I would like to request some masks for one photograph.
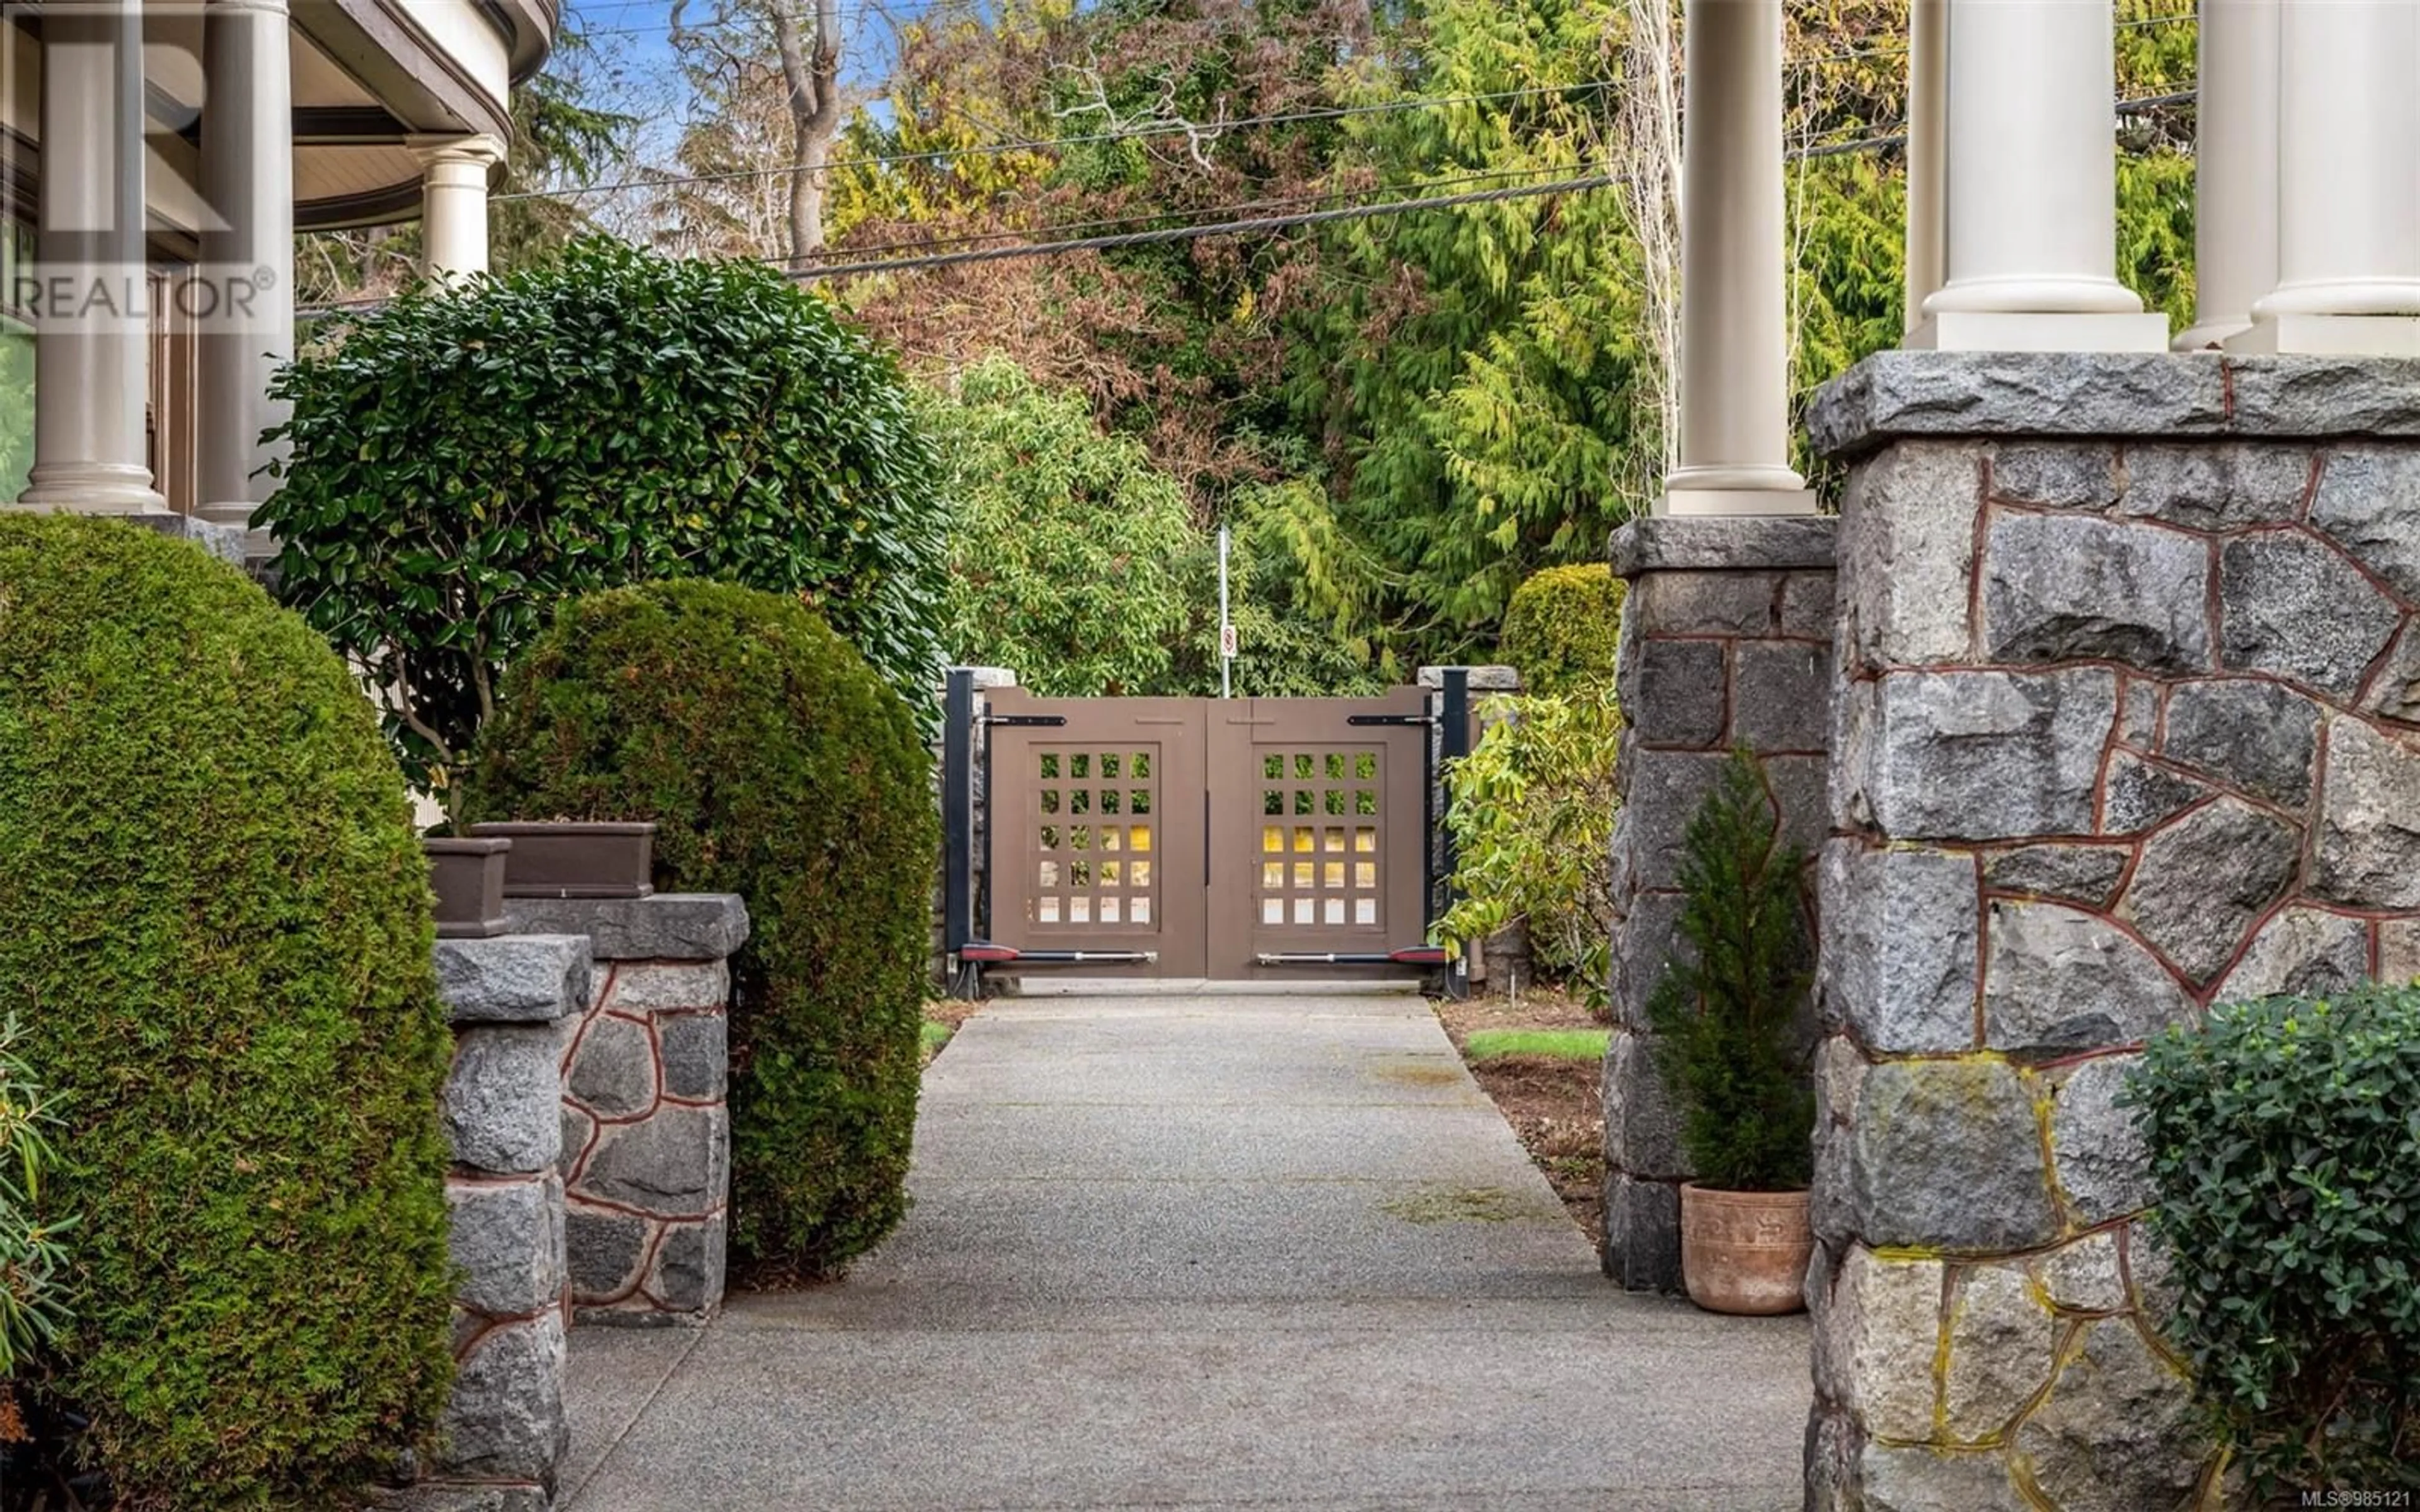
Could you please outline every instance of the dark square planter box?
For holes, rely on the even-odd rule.
[[[652,842],[657,825],[651,823],[510,823],[474,824],[469,831],[475,839],[507,841],[511,847],[505,864],[504,893],[507,898],[597,899],[632,899],[651,896]]]
[[[432,887],[436,896],[437,934],[442,938],[483,938],[505,933],[509,927],[504,904],[507,860],[512,846],[509,840],[431,838],[421,841],[431,867]]]

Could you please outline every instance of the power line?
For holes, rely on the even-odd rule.
[[[1544,86],[1473,95],[1420,98],[1193,124],[1176,124],[1053,138],[1039,138],[900,154],[873,155],[836,160],[825,165],[825,171],[1051,149],[1197,133],[1212,135],[1237,130],[1327,120],[1462,104],[1473,104],[1609,88],[1617,80],[1590,80],[1566,85]],[[681,176],[664,176],[563,190],[533,190],[491,196],[491,203],[520,200],[582,198],[637,189],[659,189],[695,184],[789,177],[804,171],[791,164],[779,167]]]

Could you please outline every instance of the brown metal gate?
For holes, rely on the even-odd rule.
[[[1428,728],[1426,694],[1409,687],[1381,698],[1305,700],[1038,699],[1011,688],[988,694],[990,943],[1028,956],[1081,954],[1086,974],[1248,980],[1340,974],[1338,966],[1309,957],[1349,956],[1364,975],[1421,969],[1386,962],[1388,953],[1423,945],[1427,929]]]

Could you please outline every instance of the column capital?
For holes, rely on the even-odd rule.
[[[458,136],[418,134],[406,137],[404,145],[423,165],[425,175],[436,178],[443,170],[474,167],[484,176],[504,162],[507,149],[505,144],[494,137],[483,134]]]
[[[286,20],[291,15],[287,0],[207,0],[205,18],[217,14],[239,13],[258,14]]]

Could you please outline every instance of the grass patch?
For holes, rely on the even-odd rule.
[[[1502,1223],[1525,1216],[1510,1194],[1496,1188],[1471,1188],[1456,1190],[1430,1190],[1381,1202],[1380,1210],[1406,1223],[1428,1225],[1459,1222]]]
[[[1610,1031],[1602,1029],[1486,1029],[1470,1032],[1465,1042],[1466,1057],[1475,1064],[1510,1057],[1533,1057],[1556,1060],[1594,1061],[1603,1059],[1607,1050]]]
[[[921,1024],[920,1036],[921,1057],[923,1064],[928,1064],[951,1040],[955,1032],[953,1025],[926,1020]]]

